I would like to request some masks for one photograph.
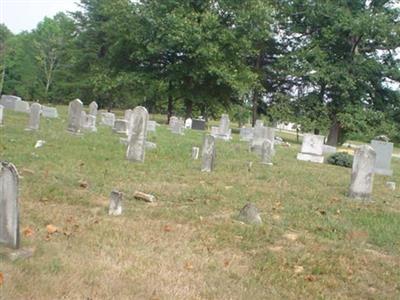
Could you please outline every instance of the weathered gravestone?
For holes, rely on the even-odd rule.
[[[48,118],[58,118],[58,112],[56,108],[55,107],[51,107],[45,106],[43,104],[42,109],[42,116]]]
[[[193,119],[192,122],[192,127],[190,127],[194,130],[203,130],[201,131],[205,130],[206,126],[206,124],[205,120],[199,119]]]
[[[147,124],[147,131],[150,132],[154,132],[156,131],[156,127],[157,125],[156,121],[149,120]]]
[[[256,120],[254,128],[255,127],[263,127],[264,126],[264,122],[263,121],[258,119],[259,120]]]
[[[96,121],[97,116],[92,115],[88,114],[90,115],[86,115],[86,127],[84,128],[86,131],[93,132],[97,132]]]
[[[254,204],[250,203],[248,203],[241,209],[238,216],[238,220],[239,220],[248,224],[253,224],[257,225],[262,224],[262,220],[259,213],[257,208]]]
[[[125,110],[124,114],[124,118],[126,121],[130,122],[132,113],[132,109],[127,109],[129,110]]]
[[[129,124],[127,120],[123,119],[119,119],[115,120],[113,129],[111,130],[116,133],[129,135],[128,128],[129,130],[128,126]]]
[[[89,115],[97,117],[95,116],[97,116],[98,108],[98,104],[94,101],[92,101],[89,105]]]
[[[308,134],[303,135],[303,140],[301,149],[301,153],[297,153],[297,158],[298,160],[315,162],[318,163],[322,163],[324,162],[323,151],[324,140],[324,136],[318,135]]]
[[[181,119],[177,119],[179,120],[174,120],[174,121],[170,128],[171,128],[171,132],[175,134],[183,135],[184,133],[184,121]]]
[[[368,145],[364,145],[356,149],[353,162],[351,178],[351,183],[349,191],[349,197],[357,199],[366,200],[370,199],[372,193],[374,172],[374,167],[376,159],[376,153],[372,147]]]
[[[15,110],[15,107],[16,103],[21,101],[23,100],[19,97],[11,95],[2,95],[0,99],[0,105],[4,106],[4,109],[9,110]]]
[[[199,157],[199,151],[200,151],[199,147],[192,147],[192,159],[197,160]]]
[[[240,141],[246,141],[248,142],[252,140],[253,138],[253,128],[249,128],[243,127],[241,128],[240,129]]]
[[[169,128],[171,131],[173,127],[177,125],[174,123],[178,122],[178,118],[174,116],[172,116],[171,118],[170,116],[169,124]]]
[[[273,165],[272,160],[274,154],[273,143],[269,140],[265,140],[262,145],[261,150],[261,163],[267,165]]]
[[[18,200],[19,178],[17,170],[13,164],[6,162],[0,162],[0,243],[13,248],[18,248],[20,239],[19,234],[19,215]]]
[[[68,126],[67,130],[70,132],[78,134],[81,130],[81,123],[83,107],[83,103],[79,99],[75,99],[69,103],[68,118]]]
[[[375,150],[376,154],[376,160],[374,168],[374,173],[382,175],[391,176],[392,176],[393,172],[391,169],[391,161],[393,150],[393,143],[388,142],[379,140],[372,140],[371,143],[372,148]]]
[[[213,171],[215,164],[216,151],[215,146],[215,139],[214,137],[210,135],[205,135],[202,150],[202,160],[201,171],[204,172],[209,172]]]
[[[231,138],[231,133],[229,116],[226,114],[222,114],[220,121],[220,123],[218,127],[212,127],[211,130],[211,135],[218,139],[223,139],[221,140],[229,141]]]
[[[259,125],[253,128],[253,138],[251,142],[250,143],[250,150],[260,155],[261,155],[261,149],[264,142],[264,141],[268,140],[270,141],[272,145],[272,149],[274,150],[275,131],[273,128],[261,126],[262,125]]]
[[[28,127],[25,129],[28,130],[37,130],[39,129],[41,110],[41,105],[38,103],[33,103],[31,106],[30,110],[30,114],[29,118]]]
[[[25,101],[18,101],[16,102],[15,103],[15,107],[14,109],[16,112],[29,113],[30,109],[29,103]]]
[[[122,214],[122,199],[123,193],[118,191],[115,191],[115,190],[111,192],[110,196],[109,211],[109,215],[112,215],[117,216]]]
[[[133,110],[132,117],[132,126],[131,132],[129,138],[127,151],[126,158],[131,161],[144,162],[145,156],[145,149],[147,130],[147,124],[149,116],[147,110],[143,106],[138,106]]]
[[[115,114],[113,113],[105,112],[101,114],[101,124],[111,127],[114,127],[115,118]]]
[[[0,128],[3,124],[4,109],[4,106],[2,105],[0,105]]]
[[[87,115],[85,111],[82,111],[81,114],[81,128],[83,129],[87,127]]]

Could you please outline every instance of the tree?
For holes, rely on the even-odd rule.
[[[0,96],[2,93],[5,76],[6,64],[6,60],[7,42],[12,36],[11,32],[4,24],[0,24]]]

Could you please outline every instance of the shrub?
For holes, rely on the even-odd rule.
[[[331,164],[345,167],[350,168],[352,167],[353,160],[353,156],[347,153],[343,152],[338,152],[329,156],[327,160],[328,163]]]

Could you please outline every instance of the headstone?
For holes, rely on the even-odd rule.
[[[83,129],[87,128],[87,115],[85,111],[82,111],[81,114],[81,129]]]
[[[15,103],[15,107],[14,109],[16,112],[29,113],[30,109],[29,103],[25,101],[18,101],[16,102]]]
[[[194,130],[205,130],[206,126],[206,124],[205,120],[199,119],[193,119],[192,122],[192,127],[190,127]]]
[[[109,215],[112,215],[117,216],[122,214],[122,198],[123,194],[122,192],[116,191],[115,190],[111,192],[110,197],[109,211]]]
[[[148,150],[152,150],[157,148],[157,147],[156,143],[151,142],[147,141],[145,143],[145,149]]]
[[[395,191],[396,187],[396,183],[391,181],[387,181],[389,182],[386,182],[386,186],[389,190],[394,191]]]
[[[391,161],[393,150],[393,143],[383,141],[379,140],[372,140],[371,143],[372,148],[375,150],[376,154],[376,160],[375,164],[374,169],[375,174],[390,176],[392,176],[393,172],[391,169]]]
[[[56,108],[55,107],[51,107],[45,106],[43,104],[42,109],[42,116],[48,118],[58,118],[58,112]]]
[[[177,134],[183,135],[184,133],[184,121],[181,119],[177,119],[179,120],[174,120],[174,121],[170,128],[172,133]]]
[[[261,155],[261,151],[264,141],[268,140],[270,141],[272,145],[272,149],[274,150],[275,131],[273,128],[261,126],[262,125],[259,125],[253,128],[253,138],[250,144],[250,150],[260,155]]]
[[[94,101],[92,101],[89,105],[89,115],[96,116],[97,116],[98,108],[98,104]]]
[[[240,129],[240,141],[246,141],[248,142],[252,140],[253,138],[253,128],[247,128],[243,127],[241,128]]]
[[[274,154],[273,143],[269,140],[265,140],[263,143],[261,150],[261,163],[267,165],[273,165],[272,160]]]
[[[4,109],[4,106],[2,105],[0,105],[0,128],[3,124]]]
[[[262,224],[262,220],[259,213],[257,208],[254,204],[250,203],[248,203],[240,210],[238,218],[241,221],[248,224],[256,224],[254,225]]]
[[[130,109],[126,110],[125,109],[124,115],[124,119],[128,121],[129,122],[131,118],[132,112],[132,110]]]
[[[0,105],[1,105],[7,110],[15,110],[15,107],[16,103],[21,101],[23,100],[19,97],[11,95],[2,95],[0,99]]]
[[[97,132],[96,121],[96,116],[88,114],[85,113],[85,119],[83,123],[84,124],[83,128],[85,131],[92,132]]]
[[[13,248],[19,248],[19,215],[18,200],[19,178],[17,170],[13,164],[6,162],[0,162],[0,243]]]
[[[303,135],[303,140],[301,149],[301,153],[297,153],[297,158],[298,160],[315,162],[316,163],[322,163],[324,162],[323,151],[324,140],[324,136],[318,135],[308,134]]]
[[[175,123],[178,122],[178,118],[174,116],[172,116],[169,121],[169,129],[172,130],[172,127],[176,126]]]
[[[213,136],[218,139],[223,139],[221,140],[229,141],[231,138],[231,133],[229,116],[226,114],[222,114],[220,121],[219,127],[216,129],[212,127],[211,134]]]
[[[214,137],[210,135],[205,135],[202,150],[202,162],[201,171],[204,172],[209,172],[213,171],[215,164],[216,151],[215,146],[215,139]]]
[[[102,124],[107,126],[114,127],[115,118],[115,114],[107,112],[101,114],[101,122]]]
[[[189,118],[185,120],[185,128],[187,129],[191,129],[192,127],[192,122],[193,122],[191,118]]]
[[[364,145],[355,150],[355,153],[353,162],[351,179],[351,183],[349,191],[349,197],[357,199],[366,200],[370,199],[372,193],[374,172],[374,167],[376,159],[376,152],[370,145]]]
[[[38,103],[34,103],[31,105],[30,112],[29,122],[28,125],[27,130],[37,130],[39,129],[40,119],[41,109],[41,105]]]
[[[128,121],[124,119],[116,119],[114,123],[113,132],[121,134],[125,134],[128,135]]]
[[[264,127],[264,122],[263,121],[258,119],[259,120],[256,120],[254,128],[255,127]]]
[[[80,133],[81,129],[81,121],[83,108],[83,104],[80,99],[75,99],[69,103],[68,118],[68,126],[67,130],[70,132],[75,133]]]
[[[150,132],[155,132],[156,130],[156,125],[157,125],[156,121],[149,120],[147,124],[147,131]]]
[[[200,151],[199,147],[192,147],[192,159],[197,160],[199,157],[199,151]]]
[[[145,146],[147,131],[147,124],[149,116],[147,110],[143,106],[138,106],[133,110],[132,115],[132,130],[129,137],[128,147],[127,149],[126,158],[131,161],[144,162],[145,156]]]

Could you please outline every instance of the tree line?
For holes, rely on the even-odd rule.
[[[139,1],[121,0],[80,0],[80,11],[58,14],[52,18],[45,18],[33,31],[12,34],[5,25],[0,25],[0,58],[1,64],[0,93],[18,95],[27,100],[55,103],[68,103],[71,99],[79,98],[88,103],[95,99],[102,108],[123,108],[144,105],[153,113],[165,113],[169,118],[173,115],[215,117],[225,110],[241,125],[249,119],[254,123],[261,116],[272,123],[285,121],[299,123],[303,131],[328,134],[328,144],[335,145],[349,138],[367,139],[383,133],[400,142],[400,92],[394,88],[400,81],[399,49],[400,45],[400,12],[394,1],[384,0],[146,0]]]

